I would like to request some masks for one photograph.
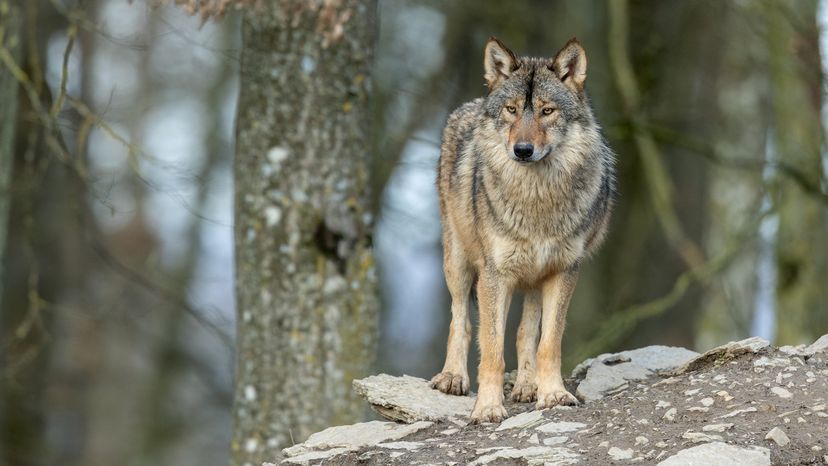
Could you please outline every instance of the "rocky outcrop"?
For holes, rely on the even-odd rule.
[[[578,407],[558,407],[537,412],[530,403],[506,403],[510,417],[500,424],[466,425],[475,398],[448,396],[430,388],[425,380],[407,376],[377,375],[353,382],[356,393],[363,397],[380,415],[395,422],[376,421],[330,428],[311,436],[306,442],[283,450],[284,457],[273,459],[283,464],[377,465],[416,464],[474,465],[497,464],[563,465],[578,464],[726,465],[828,464],[828,335],[807,346],[775,348],[757,337],[729,343],[700,354],[681,348],[656,346],[597,356],[578,365],[567,383],[585,403]],[[504,386],[508,392],[511,380],[508,376]]]

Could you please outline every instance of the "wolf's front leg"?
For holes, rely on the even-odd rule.
[[[506,285],[506,280],[491,271],[481,271],[479,278],[477,294],[478,298],[480,323],[478,336],[481,356],[478,379],[479,386],[477,399],[471,417],[473,423],[490,422],[500,422],[508,415],[503,405],[503,380],[505,365],[503,352],[506,315],[511,298],[512,292],[511,287]]]
[[[533,290],[525,294],[522,315],[517,334],[517,346],[518,372],[511,396],[512,400],[518,402],[530,402],[536,400],[537,387],[536,382],[536,355],[540,330],[540,323],[542,311],[542,299],[541,292]]]
[[[537,359],[537,374],[536,378],[538,387],[536,409],[550,408],[559,405],[578,405],[578,400],[565,389],[561,373],[561,345],[568,306],[577,281],[578,273],[577,265],[553,276],[544,283],[542,288],[543,302],[543,312],[541,324],[541,338],[538,346]]]
[[[459,243],[451,230],[447,229],[444,233],[444,272],[452,300],[451,307],[452,318],[449,330],[446,359],[442,371],[431,379],[430,386],[448,394],[459,395],[468,395],[470,388],[470,381],[467,369],[468,352],[471,336],[471,325],[468,314],[469,300],[474,274],[472,268],[468,262]]]

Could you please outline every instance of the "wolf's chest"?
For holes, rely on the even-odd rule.
[[[491,245],[491,259],[495,268],[502,274],[511,277],[517,282],[530,285],[556,271],[562,271],[570,266],[582,256],[585,242],[580,238],[541,238],[534,240],[517,240],[509,238],[495,236]]]

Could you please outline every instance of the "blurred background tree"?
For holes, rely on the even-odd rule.
[[[702,348],[756,334],[780,344],[807,342],[828,331],[825,292],[828,189],[824,128],[827,5],[824,0],[765,0],[754,2],[575,1],[357,0],[322,2],[84,0],[0,1],[0,382],[0,465],[227,464],[232,442],[237,463],[265,457],[327,423],[350,422],[364,415],[348,398],[347,384],[376,356],[376,370],[430,377],[441,367],[449,315],[441,267],[435,176],[440,133],[447,114],[460,103],[483,94],[482,45],[494,34],[520,54],[550,57],[573,35],[585,45],[590,62],[587,88],[611,146],[618,152],[620,198],[606,246],[582,271],[563,344],[568,367],[597,353],[657,343]],[[515,313],[511,314],[507,366],[514,367]],[[377,265],[381,305],[376,306],[370,245]],[[373,345],[379,312],[379,350]]]
[[[247,9],[244,16],[241,78],[236,137],[235,186],[236,289],[238,314],[233,449],[233,464],[262,464],[276,447],[288,445],[330,425],[349,424],[360,420],[364,406],[351,389],[351,380],[368,375],[374,360],[378,311],[375,265],[370,246],[373,216],[369,203],[369,112],[368,99],[376,2],[368,0],[316,3],[299,0]]]

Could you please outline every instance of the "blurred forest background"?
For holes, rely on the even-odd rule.
[[[352,0],[357,16],[339,18],[346,37],[353,34],[374,48],[360,57],[357,97],[352,105],[371,129],[341,150],[307,155],[334,165],[364,164],[372,175],[355,177],[361,228],[375,224],[369,236],[377,266],[379,341],[374,347],[373,267],[366,268],[364,290],[348,294],[346,283],[325,279],[323,288],[359,297],[366,314],[349,322],[368,334],[354,344],[376,361],[372,370],[429,378],[442,367],[449,314],[442,267],[435,175],[440,133],[448,113],[461,103],[483,94],[482,46],[494,34],[518,54],[550,57],[573,35],[582,42],[589,60],[587,87],[597,116],[618,156],[620,195],[607,244],[582,270],[564,338],[565,370],[594,354],[654,344],[703,349],[749,335],[760,335],[779,345],[809,342],[828,331],[828,164],[825,135],[828,3],[824,0],[690,1],[516,1]],[[234,249],[254,241],[278,251],[284,230],[266,240],[239,233],[246,218],[234,211],[234,160],[252,144],[245,139],[234,149],[237,105],[247,74],[258,63],[241,58],[281,44],[242,41],[242,22],[287,2],[245,2],[246,13],[230,10],[221,19],[189,15],[186,7],[137,0],[0,0],[0,465],[199,465],[228,463],[233,426],[245,423],[232,407],[263,400],[266,386],[281,386],[294,375],[287,369],[261,385],[233,384],[238,332],[248,332],[244,283],[255,257],[242,259],[234,285]],[[356,421],[353,409],[340,417],[306,422],[292,416],[290,434],[233,439],[233,449],[265,455],[333,421]],[[317,81],[289,75],[272,78],[324,84],[328,69],[307,50],[296,66]],[[242,97],[239,131],[272,124],[273,114],[251,112]],[[300,113],[292,88],[273,86],[272,92],[284,100],[284,114]],[[287,211],[263,208],[260,219],[268,227],[293,221]],[[507,370],[515,366],[513,311],[507,336]],[[338,35],[309,30],[305,40],[338,41]],[[258,189],[256,182],[239,184],[243,161],[236,160],[236,190]],[[308,192],[287,189],[278,195],[302,203]],[[287,152],[276,146],[267,153],[268,161],[281,163]],[[303,173],[268,173],[262,176],[303,181]],[[353,48],[333,53],[347,62],[360,42],[348,42]],[[311,232],[323,246],[336,230]],[[261,292],[266,304],[293,301]],[[342,344],[340,359],[347,362],[353,348]],[[318,120],[329,118],[323,108],[313,109]],[[366,372],[358,367],[340,378]]]

